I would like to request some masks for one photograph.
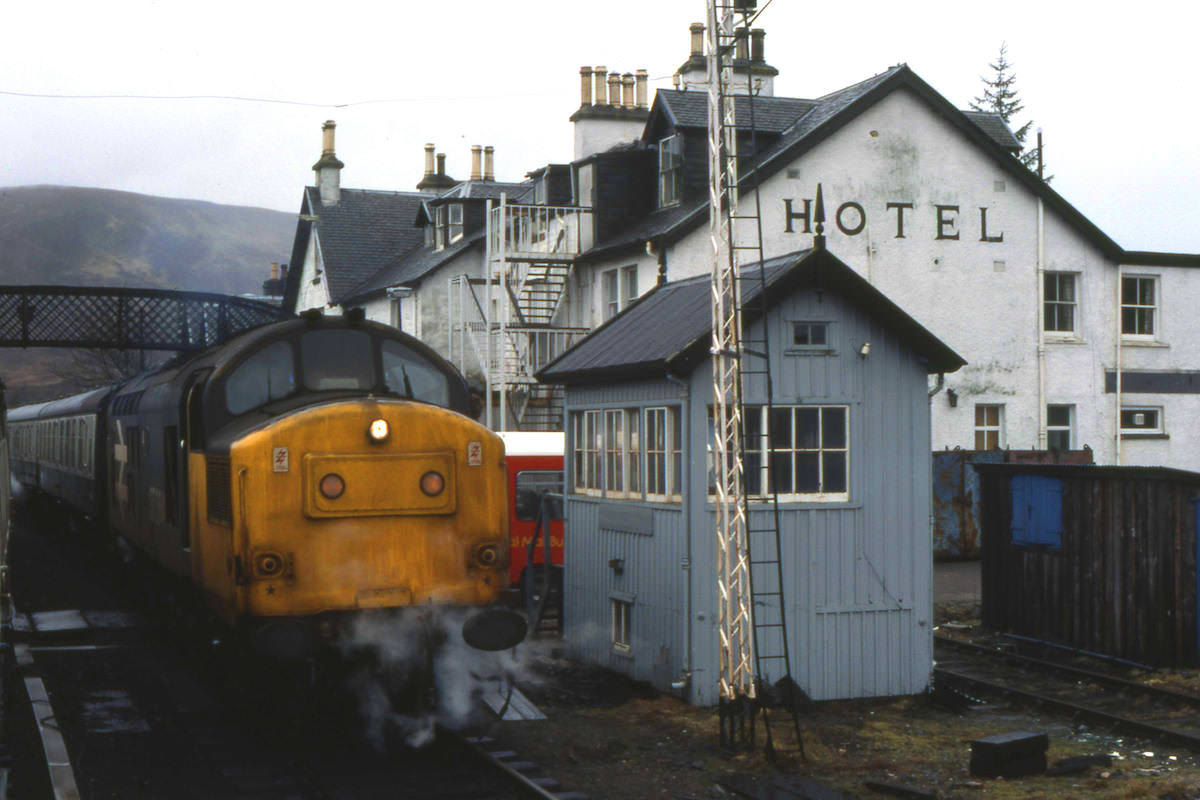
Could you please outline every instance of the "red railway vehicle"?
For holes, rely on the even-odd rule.
[[[523,587],[526,570],[530,562],[529,547],[535,533],[541,495],[562,492],[565,437],[563,432],[498,432],[505,444],[507,467],[511,549],[509,565],[512,586]],[[549,521],[550,559],[550,587],[561,587],[564,552],[564,527],[561,518]],[[543,585],[542,567],[545,563],[544,540],[539,537],[532,556],[534,586]]]

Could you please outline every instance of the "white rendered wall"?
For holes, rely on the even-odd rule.
[[[890,94],[765,182],[761,189],[765,254],[769,257],[810,247],[814,239],[800,218],[793,216],[789,233],[786,200],[797,215],[821,183],[825,203],[827,247],[968,361],[968,366],[947,378],[946,387],[957,395],[957,405],[951,408],[946,390],[932,400],[932,448],[973,448],[975,404],[1004,405],[1004,445],[1016,449],[1037,448],[1040,404],[1074,404],[1075,447],[1090,446],[1098,463],[1116,463],[1116,396],[1104,392],[1105,370],[1114,369],[1118,266],[1047,207],[1045,214],[1045,268],[1077,274],[1077,336],[1058,342],[1048,335],[1045,350],[1045,395],[1039,401],[1038,352],[1037,198],[959,130],[905,89]],[[1200,341],[1200,320],[1188,307],[1200,298],[1200,270],[1181,268],[1124,267],[1126,274],[1159,275],[1158,342],[1122,349],[1123,369],[1162,370],[1200,369],[1193,342]],[[1200,395],[1180,394],[1124,395],[1124,405],[1161,406],[1169,439],[1121,441],[1121,462],[1200,469],[1200,433],[1192,434],[1189,422],[1200,410]],[[668,273],[671,280],[710,271],[707,226],[701,226],[668,251]],[[592,300],[582,305],[594,311],[600,304],[599,272],[630,262],[616,258],[588,267]],[[912,208],[888,208],[888,203],[910,203]],[[903,213],[903,237],[898,236],[898,215]],[[652,280],[638,286],[643,293],[653,286]],[[980,208],[987,208],[985,230]],[[752,200],[743,199],[743,214]]]
[[[635,141],[639,139],[645,126],[645,119],[604,119],[582,119],[574,122],[574,138],[575,149],[574,161],[596,153],[605,151],[616,145]]]
[[[295,309],[296,313],[309,309],[318,308],[331,313],[340,313],[340,308],[329,308],[329,293],[320,252],[319,238],[315,229],[310,232],[308,245],[302,267]]]

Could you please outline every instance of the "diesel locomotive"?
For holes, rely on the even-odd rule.
[[[244,634],[258,652],[291,660],[310,657],[364,615],[390,610],[467,609],[471,629],[486,631],[489,650],[515,645],[524,633],[496,603],[508,583],[509,542],[504,449],[500,438],[470,418],[472,401],[464,378],[425,344],[393,328],[357,318],[310,314],[248,331],[214,348],[180,357],[158,369],[120,384],[63,399],[11,410],[8,421],[14,477],[30,489],[50,495],[126,542],[190,591],[226,625]]]

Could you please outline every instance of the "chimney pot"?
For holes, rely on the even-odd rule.
[[[595,87],[594,100],[595,104],[602,105],[607,102],[607,83],[606,78],[607,74],[607,70],[605,66],[598,66],[593,69],[594,87]]]
[[[424,176],[433,176],[435,169],[435,145],[432,143],[426,143],[424,146]]]
[[[279,278],[285,280],[288,273],[288,263],[282,263],[279,265],[280,269]]]
[[[279,271],[279,264],[276,262],[271,262],[270,267],[270,280],[278,280],[280,276]]]
[[[581,84],[581,107],[589,107],[592,103],[592,69],[588,66],[584,66],[580,68]]]
[[[619,73],[614,72],[609,74],[607,79],[608,89],[608,104],[614,106],[620,106],[620,98],[621,78]]]
[[[691,38],[691,57],[702,57],[704,53],[704,44],[705,24],[696,22],[691,24],[690,28]]]
[[[648,107],[648,73],[646,69],[640,69],[635,72],[636,86],[636,96],[635,100],[637,108],[643,109]]]
[[[735,60],[744,62],[749,58],[748,45],[748,32],[746,28],[740,27],[735,29]]]
[[[761,63],[765,61],[764,48],[765,30],[760,28],[751,29],[751,60],[756,63]]]
[[[445,175],[445,161],[446,157],[444,153],[438,153],[436,157],[437,163],[437,174],[441,176]]]
[[[335,151],[334,140],[336,124],[334,120],[327,120],[322,127],[322,154],[334,154]]]
[[[494,147],[490,145],[484,148],[483,167],[483,181],[495,181],[494,166]]]
[[[622,77],[622,105],[627,108],[631,108],[635,106],[634,89],[635,82],[633,74],[626,72]]]
[[[481,157],[482,147],[479,145],[473,145],[471,148],[471,165],[470,180],[474,181],[478,181],[482,178],[481,167]]]

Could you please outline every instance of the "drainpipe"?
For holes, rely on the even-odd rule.
[[[934,388],[930,389],[928,393],[930,400],[944,388],[945,384],[945,373],[939,372],[937,375],[937,380]]]
[[[1044,202],[1039,196],[1037,210],[1037,294],[1038,302],[1036,311],[1037,321],[1038,416],[1037,449],[1046,449],[1047,444],[1046,391],[1045,337],[1044,312],[1045,308],[1044,285],[1045,269],[1044,246]]]
[[[685,580],[683,624],[683,662],[679,679],[672,682],[672,688],[682,692],[686,701],[692,674],[692,575],[691,571],[692,559],[692,543],[691,494],[690,485],[684,488],[682,502],[683,525],[685,533],[685,553],[681,565]],[[691,442],[691,409],[690,386],[686,381],[668,372],[665,376],[667,380],[680,386],[680,392],[683,421],[682,440],[688,447]]]
[[[1121,296],[1123,273],[1123,266],[1118,263],[1114,296],[1115,318],[1114,332],[1115,338],[1115,415],[1114,432],[1115,454],[1115,464],[1119,466],[1122,462],[1121,418],[1122,396],[1122,361],[1123,349],[1121,323]]]

